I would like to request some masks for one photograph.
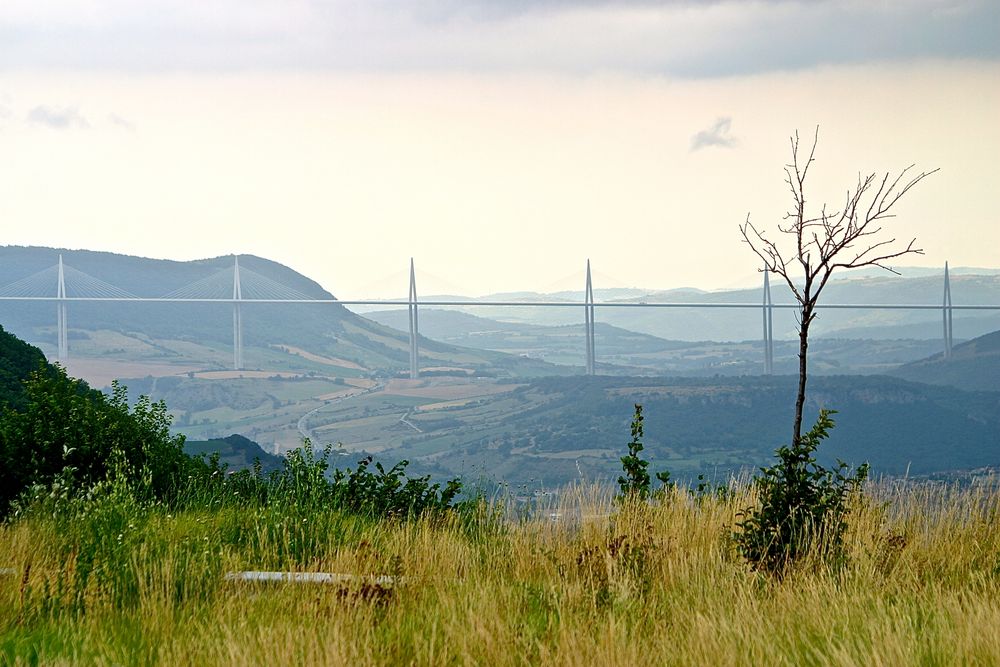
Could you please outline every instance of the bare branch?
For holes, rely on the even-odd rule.
[[[769,240],[751,223],[748,215],[746,222],[739,227],[744,240],[758,257],[763,261],[767,271],[779,276],[783,279],[797,300],[802,303],[802,296],[787,270],[788,260],[784,259],[776,244]]]
[[[893,238],[878,240],[883,231],[881,221],[894,217],[894,207],[918,183],[938,170],[913,174],[913,164],[895,174],[858,173],[854,187],[845,192],[843,206],[836,210],[821,206],[817,215],[806,213],[806,185],[808,173],[815,159],[819,130],[817,126],[808,156],[803,161],[798,131],[790,138],[791,162],[784,167],[785,181],[792,198],[792,206],[776,226],[780,233],[793,237],[786,254],[747,218],[740,228],[743,239],[764,263],[764,270],[781,277],[801,306],[797,316],[799,327],[799,380],[793,436],[796,442],[800,439],[806,380],[806,359],[809,327],[817,315],[816,304],[833,273],[840,270],[874,266],[896,273],[887,263],[909,254],[923,254],[913,238],[903,247]],[[794,275],[789,266],[797,266],[802,276]]]

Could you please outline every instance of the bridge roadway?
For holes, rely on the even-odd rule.
[[[327,299],[178,298],[70,297],[5,296],[0,296],[0,301],[85,302],[139,302],[182,303],[214,303],[235,305],[254,304],[326,304],[380,306],[408,306],[414,303],[420,307],[443,306],[477,307],[483,306],[518,307],[557,307],[580,308],[588,306],[607,308],[695,308],[798,309],[800,305],[793,303],[774,303],[763,307],[761,303],[741,302],[596,302],[589,304],[585,302],[549,301],[471,301],[449,300],[422,300],[414,302],[402,300],[349,300]],[[816,309],[931,310],[1000,310],[1000,304],[968,304],[964,305],[914,304],[818,303]]]

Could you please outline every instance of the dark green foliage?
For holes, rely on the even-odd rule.
[[[641,440],[643,436],[642,413],[642,406],[635,403],[635,411],[633,420],[631,424],[631,434],[632,438],[628,445],[629,452],[627,456],[621,457],[622,467],[625,475],[619,477],[618,481],[622,495],[648,495],[650,483],[650,477],[647,471],[648,461],[643,460],[639,455],[643,447]]]
[[[347,510],[380,516],[409,516],[429,511],[447,509],[461,490],[461,482],[456,478],[449,480],[443,490],[438,483],[430,484],[430,476],[410,477],[404,473],[409,462],[403,459],[387,471],[377,461],[374,465],[376,473],[369,469],[373,459],[369,456],[359,461],[356,469],[334,470],[332,487],[335,504]]]
[[[153,404],[144,396],[130,410],[125,387],[115,384],[110,397],[92,389],[83,381],[68,377],[61,367],[47,363],[40,351],[0,329],[0,518],[6,515],[12,501],[32,485],[49,486],[58,476],[64,483],[86,488],[106,478],[112,456],[117,456],[124,473],[132,476],[134,482],[140,474],[147,476],[146,490],[159,497],[168,493],[181,475],[187,475],[194,461],[182,453],[183,437],[169,435],[169,418],[162,403]]]
[[[0,516],[5,514],[10,502],[29,486],[35,484],[48,485],[60,474],[66,475],[84,488],[106,478],[112,456],[119,456],[126,474],[134,478],[142,474],[148,477],[147,489],[158,498],[166,495],[189,468],[192,459],[183,454],[183,436],[170,436],[169,418],[162,403],[153,404],[143,396],[130,411],[125,387],[116,383],[110,396],[91,390],[84,382],[68,377],[62,367],[54,366],[33,372],[24,384],[23,408],[7,408],[0,416]]]
[[[6,406],[23,408],[26,399],[22,381],[28,378],[31,373],[40,369],[44,369],[46,373],[51,373],[51,369],[47,365],[43,353],[37,348],[28,344],[6,331],[0,325],[0,410]]]
[[[441,511],[454,507],[462,486],[458,479],[448,480],[443,489],[439,483],[431,483],[429,476],[411,477],[406,474],[408,461],[401,461],[387,470],[369,455],[359,461],[356,468],[330,469],[331,446],[317,453],[307,439],[301,448],[289,452],[280,471],[264,472],[259,463],[250,469],[228,474],[216,457],[206,462],[206,469],[200,476],[192,477],[182,497],[185,505],[196,506],[219,504],[246,506],[282,504],[303,509],[327,508],[375,518],[412,517],[428,512]]]
[[[622,497],[649,498],[651,486],[650,474],[647,470],[649,463],[640,456],[643,446],[641,441],[643,437],[643,423],[642,406],[634,403],[634,415],[631,425],[631,440],[628,444],[629,454],[621,458],[622,467],[625,474],[617,479]],[[656,473],[656,478],[660,481],[663,487],[671,486],[669,471]]]
[[[740,553],[753,565],[769,572],[778,572],[813,548],[821,549],[823,555],[837,557],[841,551],[843,534],[846,529],[847,502],[850,494],[858,490],[868,474],[868,467],[865,463],[848,476],[849,466],[840,460],[832,470],[817,464],[813,454],[835,424],[830,415],[836,412],[823,409],[813,427],[790,447],[784,446],[775,451],[779,461],[769,468],[762,468],[762,475],[754,481],[760,496],[760,507],[746,510],[744,520],[739,523],[735,538]]]

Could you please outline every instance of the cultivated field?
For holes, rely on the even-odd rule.
[[[98,388],[109,387],[114,379],[151,376],[158,377],[181,375],[200,370],[199,366],[180,363],[176,364],[148,361],[118,361],[111,359],[79,358],[71,357],[64,362],[67,371],[71,376],[83,379],[92,386]]]
[[[558,505],[522,516],[512,507],[415,520],[360,518],[326,510],[277,505],[178,512],[119,498],[98,502],[75,520],[39,510],[0,528],[0,664],[286,665],[992,665],[1000,663],[1000,504],[995,485],[964,489],[936,487],[871,487],[854,508],[843,562],[827,563],[811,558],[782,578],[756,573],[737,557],[729,538],[741,510],[755,501],[744,486],[727,499],[694,498],[681,491],[651,505],[617,506],[606,489],[576,488],[563,493]],[[227,571],[282,570],[359,575],[333,584],[226,582]]]
[[[368,369],[354,362],[339,358],[315,354],[297,347],[284,345],[276,345],[277,348],[287,353],[297,355],[303,358],[317,363],[362,371],[368,371]]]
[[[386,395],[405,396],[446,400],[464,399],[498,394],[513,391],[522,385],[514,384],[498,384],[488,381],[477,382],[466,379],[435,378],[414,380],[404,379],[394,379],[389,382],[384,391]]]

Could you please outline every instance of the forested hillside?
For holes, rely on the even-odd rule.
[[[413,459],[416,465],[433,464],[440,474],[481,474],[518,485],[543,482],[547,488],[582,478],[614,479],[620,470],[620,451],[627,438],[633,403],[644,405],[646,451],[657,468],[667,468],[679,478],[693,479],[698,474],[722,476],[764,465],[776,448],[790,441],[796,380],[794,376],[726,378],[542,378],[503,394],[452,407],[411,405],[407,420],[421,432],[403,428],[390,429],[377,441],[366,441],[364,446],[385,448],[384,454]],[[880,376],[833,376],[812,378],[807,392],[806,421],[813,421],[821,408],[837,410],[835,428],[818,455],[828,465],[838,458],[854,464],[869,462],[875,475],[929,475],[1000,465],[1000,393],[963,391]],[[350,433],[354,423],[402,413],[399,405],[381,405],[372,400],[326,412],[332,423],[318,433]]]

